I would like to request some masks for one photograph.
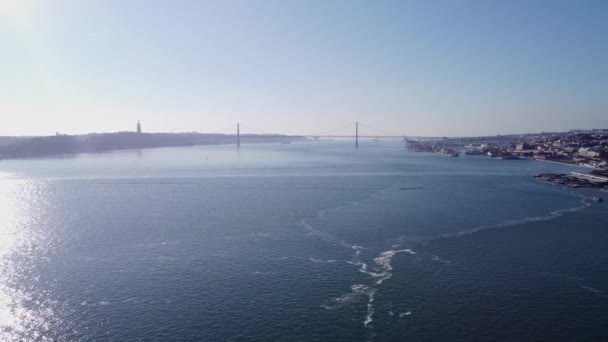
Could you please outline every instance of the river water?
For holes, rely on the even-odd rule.
[[[591,202],[591,193],[575,192],[534,180],[533,173],[577,171],[569,166],[532,161],[506,161],[476,156],[454,158],[406,151],[400,143],[363,141],[357,151],[350,141],[316,141],[283,145],[205,146],[152,149],[36,159],[0,161],[0,341],[357,341],[543,339],[547,340],[608,339],[608,206]]]

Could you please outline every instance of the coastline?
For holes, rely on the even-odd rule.
[[[297,136],[262,134],[241,134],[238,140],[236,135],[228,134],[188,133],[147,133],[119,132],[117,133],[110,133],[79,135],[62,135],[43,137],[24,138],[10,144],[0,146],[0,160],[21,159],[26,159],[53,156],[70,156],[85,153],[100,153],[123,150],[206,145],[223,145],[238,144],[237,140],[243,143],[277,143],[292,142],[306,139],[305,137]]]
[[[557,164],[573,166],[573,167],[577,167],[581,168],[594,170],[597,169],[597,168],[590,166],[562,162],[557,161],[553,160],[539,159],[531,158],[531,160]]]

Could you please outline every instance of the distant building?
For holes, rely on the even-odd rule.
[[[137,126],[137,133],[140,134],[141,134],[141,125],[139,120],[138,119]]]
[[[597,148],[580,148],[578,152],[580,156],[585,157],[595,158],[600,156],[600,153]]]

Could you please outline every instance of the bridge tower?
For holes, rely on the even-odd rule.
[[[359,133],[359,124],[360,123],[356,122],[356,130],[355,139],[356,137],[355,144],[357,149],[358,149],[358,145]]]
[[[240,148],[240,123],[237,123],[237,148]]]

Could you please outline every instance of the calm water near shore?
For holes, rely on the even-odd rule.
[[[530,174],[581,170],[571,166],[531,161],[514,161],[468,156],[457,158],[406,151],[399,142],[363,142],[357,151],[351,142],[323,141],[284,145],[204,146],[125,151],[39,159],[0,161],[0,341],[354,341],[542,339],[547,340],[608,339],[608,206],[591,201],[592,193],[576,192],[535,180]]]

